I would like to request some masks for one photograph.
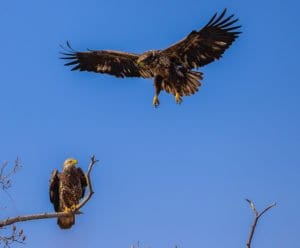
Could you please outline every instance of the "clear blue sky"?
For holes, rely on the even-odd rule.
[[[278,203],[277,207],[266,214],[257,229],[253,246],[266,248],[299,247],[300,214],[299,209],[300,168],[299,57],[300,30],[298,18],[299,2],[295,0],[251,1],[192,1],[136,1],[59,0],[45,1],[30,0],[26,1],[1,1],[0,6],[1,40],[0,154],[1,161],[13,161],[18,155],[24,167],[13,179],[12,202],[6,194],[1,194],[0,204],[9,208],[1,213],[1,217],[53,211],[48,196],[48,181],[52,170],[60,167],[66,157],[76,157],[85,170],[92,153],[102,162],[95,167],[92,177],[96,194],[83,210],[85,214],[76,219],[76,225],[66,232],[59,229],[54,219],[22,223],[27,236],[27,247],[86,247],[127,247],[139,240],[144,247],[163,248],[178,246],[183,248],[202,247],[244,247],[253,217],[245,198],[253,199],[259,209],[274,201]],[[195,96],[185,98],[181,106],[176,105],[173,97],[164,93],[160,96],[161,104],[159,110],[152,107],[153,88],[151,80],[137,79],[119,79],[109,76],[90,73],[70,72],[58,58],[59,46],[69,39],[75,49],[111,49],[136,52],[164,48],[182,38],[192,30],[202,27],[216,11],[221,11],[226,7],[240,19],[243,33],[221,60],[202,68],[204,74],[203,87]]]

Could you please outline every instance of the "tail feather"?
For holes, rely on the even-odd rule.
[[[73,224],[74,226],[75,222],[75,215],[71,215],[73,216],[63,217],[59,217],[57,221],[57,223],[60,227],[60,228],[64,229],[68,229],[72,227]]]
[[[180,91],[178,93],[182,96],[188,96],[193,94],[197,92],[199,87],[201,86],[201,82],[198,80],[202,80],[203,79],[202,75],[204,75],[200,72],[197,72],[191,71],[184,74],[184,83],[181,83],[178,88],[180,88],[176,90]]]
[[[162,89],[163,89],[168,93],[172,93],[175,97],[176,93],[178,93],[182,96],[188,96],[193,94],[197,92],[199,87],[201,86],[201,82],[199,81],[203,79],[203,73],[199,72],[191,71],[187,71],[183,68],[180,68],[180,72],[176,75],[178,75],[177,82],[172,82],[168,80],[163,80],[162,83]]]

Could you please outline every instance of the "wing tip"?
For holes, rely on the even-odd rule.
[[[235,20],[231,20],[234,16],[234,14],[232,14],[227,17],[225,17],[225,15],[227,12],[227,8],[224,8],[224,9],[218,17],[218,12],[216,12],[213,16],[205,26],[205,27],[209,27],[213,26],[221,28],[227,27],[235,23],[239,20],[239,18],[233,19]],[[242,26],[238,26],[235,28],[239,28]]]
[[[71,67],[71,71],[74,71],[80,69],[79,61],[78,58],[77,54],[78,52],[74,49],[72,47],[69,41],[67,40],[65,45],[59,44],[60,48],[64,51],[59,52],[60,55],[64,55],[58,58],[60,59],[67,60],[72,60],[64,64],[64,66],[70,66],[75,65],[72,69]]]
[[[72,47],[69,41],[67,39],[66,44],[66,45],[59,44],[59,47],[64,51],[58,52],[62,55],[69,56],[75,56],[78,52],[74,49]],[[64,59],[68,59],[66,58],[61,58]]]

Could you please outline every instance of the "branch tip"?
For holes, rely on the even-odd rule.
[[[251,200],[247,199],[246,200],[250,205],[251,209],[254,211],[255,215],[254,219],[249,236],[246,246],[247,248],[251,248],[251,244],[253,237],[258,221],[262,215],[266,213],[267,211],[276,206],[276,202],[268,206],[260,213],[257,211],[254,204]]]

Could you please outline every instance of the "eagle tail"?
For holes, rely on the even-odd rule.
[[[72,227],[73,224],[74,226],[75,222],[75,215],[71,215],[73,216],[63,217],[59,217],[57,221],[57,223],[60,227],[62,229],[68,229]]]
[[[197,92],[199,87],[201,86],[201,82],[199,81],[203,79],[203,74],[202,72],[192,71],[186,71],[185,67],[180,69],[181,71],[176,75],[178,76],[176,82],[172,84],[170,80],[163,80],[162,85],[162,89],[163,89],[168,93],[172,93],[175,97],[176,93],[179,93],[181,97],[182,96],[188,96],[193,94]]]
[[[203,73],[199,72],[191,71],[185,73],[184,80],[185,82],[180,84],[180,88],[179,93],[181,96],[188,96],[193,94],[197,92],[199,87],[201,86],[201,82],[199,81],[203,79]]]

